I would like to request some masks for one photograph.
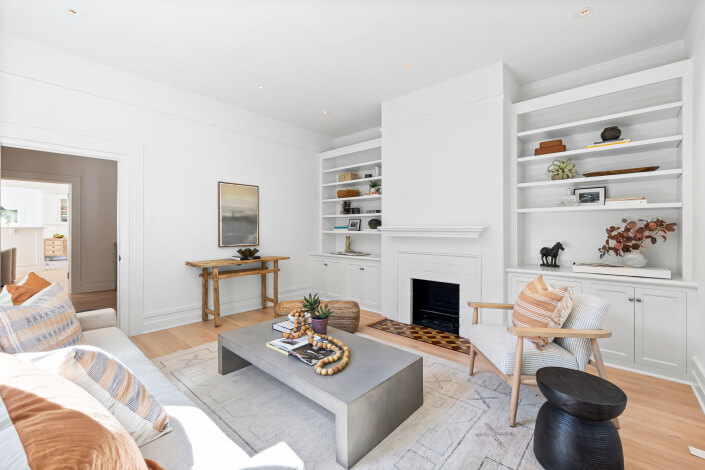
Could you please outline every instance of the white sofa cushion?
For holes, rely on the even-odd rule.
[[[468,337],[471,343],[501,371],[506,374],[512,374],[513,372],[517,337],[509,333],[506,326],[482,324],[470,326]],[[535,375],[536,371],[543,367],[553,366],[578,369],[578,362],[573,354],[554,342],[547,344],[543,350],[537,349],[532,342],[524,339],[522,362],[522,375]]]
[[[84,340],[86,344],[102,348],[126,364],[167,411],[173,431],[162,437],[140,447],[144,457],[153,460],[166,469],[217,469],[221,468],[234,469],[256,468],[265,469],[303,469],[303,462],[283,443],[261,452],[264,456],[271,455],[272,450],[283,459],[276,463],[272,462],[264,466],[256,466],[256,456],[252,459],[220,430],[216,424],[169,380],[118,328],[110,327],[84,332]],[[287,452],[282,451],[281,445],[286,446]]]

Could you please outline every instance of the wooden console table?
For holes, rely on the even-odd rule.
[[[285,257],[270,256],[252,260],[243,260],[223,259],[199,261],[187,261],[186,265],[201,269],[203,273],[199,275],[202,279],[202,320],[207,321],[210,315],[214,316],[215,327],[221,327],[219,289],[219,280],[224,279],[252,275],[261,275],[261,288],[262,308],[267,308],[267,302],[272,302],[275,306],[278,302],[278,262],[290,258]],[[273,298],[266,297],[266,277],[267,273],[273,273]],[[260,267],[220,272],[218,268],[223,267],[247,265],[259,263]],[[214,309],[208,309],[208,280],[213,280]],[[266,267],[269,262],[273,264],[272,268]]]

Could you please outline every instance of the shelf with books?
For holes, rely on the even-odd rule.
[[[363,213],[365,214],[359,213],[361,214],[340,214],[322,215],[323,218],[355,218],[376,217],[382,217],[382,213]]]
[[[377,230],[373,230],[361,230],[357,231],[349,230],[323,230],[322,233],[327,234],[333,234],[356,235],[379,235],[381,232]]]
[[[517,162],[521,164],[530,163],[541,163],[545,164],[549,161],[555,159],[564,159],[569,158],[573,160],[584,158],[591,158],[603,156],[608,157],[612,157],[648,151],[677,148],[683,139],[683,135],[675,135],[634,141],[618,144],[587,148],[581,148],[560,152],[536,156],[529,156],[518,158]]]

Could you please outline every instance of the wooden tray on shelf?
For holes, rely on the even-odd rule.
[[[584,173],[583,176],[586,177],[594,177],[615,175],[635,173],[648,172],[654,171],[660,168],[659,166],[650,166],[648,167],[644,167],[624,169],[617,170],[601,171]]]

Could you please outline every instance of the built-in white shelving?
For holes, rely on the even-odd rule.
[[[325,230],[322,232],[325,234],[332,234],[353,235],[378,235],[382,232],[375,230],[345,231]]]
[[[324,218],[349,218],[372,217],[381,217],[383,213],[367,213],[363,214],[328,214],[321,216]]]
[[[362,163],[353,164],[327,169],[322,171],[323,174],[334,173],[344,171],[353,171],[360,170],[377,166],[379,166],[382,162],[381,158],[380,160],[367,161]]]
[[[584,158],[591,158],[599,156],[612,157],[640,152],[672,148],[679,146],[682,140],[682,135],[669,136],[643,140],[591,148],[582,148],[544,155],[523,157],[516,159],[520,163],[546,162],[548,160],[561,159],[565,159],[569,158],[573,160]]]
[[[597,205],[568,206],[528,208],[521,208],[516,211],[520,213],[534,213],[557,212],[580,212],[603,211],[618,211],[629,212],[635,210],[673,209],[678,209],[682,208],[683,204],[679,202],[675,203],[650,203],[642,205],[627,206]]]
[[[351,197],[341,198],[337,198],[323,199],[322,202],[328,203],[332,202],[353,201],[373,200],[377,200],[381,199],[382,195],[372,195],[368,196],[366,195],[364,196]],[[348,214],[351,215],[359,215],[357,214]]]
[[[381,138],[371,140],[358,143],[338,148],[323,152],[320,155],[321,160],[325,160],[344,156],[348,156],[368,150],[381,148]]]
[[[382,177],[381,176],[377,177],[363,178],[339,182],[328,183],[321,185],[324,187],[340,186],[347,185],[354,185],[367,184],[373,181],[381,181]]]
[[[544,187],[567,186],[572,186],[581,185],[585,183],[626,181],[633,180],[639,180],[643,181],[666,178],[676,178],[682,175],[683,169],[672,169],[670,170],[661,170],[646,172],[612,175],[589,177],[578,177],[569,179],[557,180],[550,180],[520,183],[516,184],[518,188],[531,188]]]

